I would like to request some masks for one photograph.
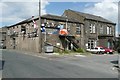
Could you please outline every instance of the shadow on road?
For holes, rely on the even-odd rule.
[[[114,60],[116,61],[109,61],[113,64],[118,64],[118,60]]]
[[[118,60],[114,60],[116,61],[112,61],[110,62],[114,64],[113,68],[114,67],[118,69],[120,68],[118,64]]]
[[[0,60],[0,70],[3,70],[4,65],[5,61],[4,60]]]

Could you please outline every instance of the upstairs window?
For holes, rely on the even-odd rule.
[[[112,34],[112,28],[108,26],[107,29],[107,35]]]
[[[103,26],[101,24],[100,29],[100,34],[103,34]]]
[[[90,28],[89,26],[90,30],[90,33],[96,33],[96,29],[95,24],[90,24]]]
[[[80,34],[81,32],[80,25],[77,25],[76,28],[76,34]]]
[[[112,34],[112,28],[110,26],[109,31],[110,29],[110,34]]]

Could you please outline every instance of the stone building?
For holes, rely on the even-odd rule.
[[[49,44],[53,46],[54,46],[54,50],[58,49],[65,50],[65,49],[70,50],[76,49],[80,47],[81,47],[81,43],[82,37],[83,32],[81,32],[81,29],[83,29],[83,23],[79,22],[81,21],[77,21],[74,19],[68,18],[60,16],[52,15],[49,14],[41,16],[41,27],[44,26],[45,28],[45,32],[42,32],[40,36],[41,38],[40,40],[39,35],[39,30],[35,30],[33,20],[35,21],[38,27],[39,25],[39,17],[35,18],[32,20],[32,18],[28,19],[11,26],[7,27],[7,48],[14,49],[29,51],[36,52],[40,52],[44,49],[44,45]],[[63,35],[59,35],[59,30],[60,28],[69,30],[68,31],[68,35],[67,36]],[[73,45],[73,47],[70,46]]]
[[[40,52],[44,51],[44,46],[49,44],[50,45],[54,46],[54,50],[59,50],[57,49],[64,50],[75,50],[79,48],[87,49],[87,48],[91,49],[97,46],[101,46],[110,48],[114,48],[115,30],[115,26],[116,24],[99,16],[91,15],[92,14],[83,13],[75,11],[68,9],[69,10],[65,10],[62,16],[60,16],[48,14],[41,16],[41,20],[39,23],[39,17],[30,18],[28,19],[13,25],[7,27],[7,31],[6,44],[7,48],[14,49],[23,50],[25,51]],[[68,34],[66,35],[62,35],[58,32],[63,29],[67,30]],[[39,26],[40,22],[42,24]]]
[[[114,44],[113,44],[115,37],[115,28],[116,24],[100,16],[97,16],[85,13],[75,11],[68,9],[69,10],[65,10],[62,16],[65,16],[69,18],[73,18],[84,23],[84,33],[83,37],[84,35],[84,40],[81,41],[83,41],[82,43],[84,44],[81,44],[85,47],[83,48],[90,48],[90,49],[95,47],[97,46],[101,46],[110,48],[114,48]]]
[[[5,49],[6,47],[6,27],[2,27],[1,29],[0,27],[0,48],[1,48]]]

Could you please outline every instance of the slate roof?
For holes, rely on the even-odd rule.
[[[81,23],[83,23],[79,21],[71,18],[66,18],[68,17],[54,15],[48,14],[44,15],[40,18],[43,18],[55,20],[64,21],[65,22],[67,20],[69,22]]]
[[[86,13],[76,11],[68,9],[68,11],[71,11],[79,15],[80,15],[86,19],[95,20],[108,23],[115,24],[117,23],[113,23],[113,22],[106,19],[100,16],[98,16]]]
[[[49,19],[53,20],[64,21],[64,23],[67,19],[68,22],[81,23],[83,23],[74,19],[69,18],[61,16],[54,15],[48,14],[45,15],[42,15],[41,18],[44,19]],[[13,25],[7,27],[10,27],[21,24],[25,23],[30,22],[32,21],[32,18],[27,18],[29,19],[24,20]],[[36,20],[40,19],[38,18],[40,17],[34,17],[33,19]]]

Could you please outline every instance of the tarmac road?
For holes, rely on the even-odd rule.
[[[5,62],[4,64],[2,77],[5,78],[117,78],[118,76],[118,74],[116,70],[112,70],[112,67],[114,64],[110,62],[112,61],[114,61],[118,58],[117,57],[116,55],[96,55],[85,57],[74,56],[61,58],[47,58],[37,57],[25,54],[18,52],[6,50],[3,50],[2,54],[4,62]]]

